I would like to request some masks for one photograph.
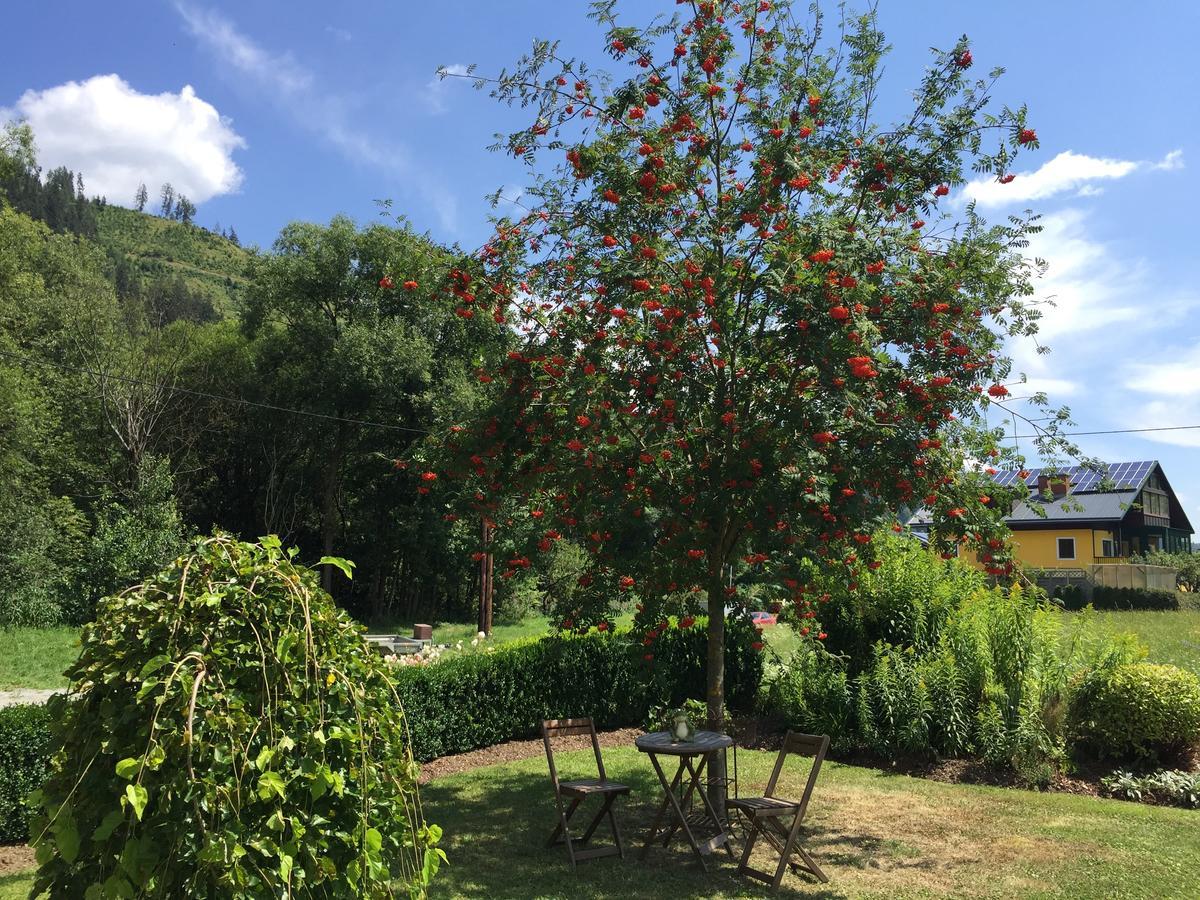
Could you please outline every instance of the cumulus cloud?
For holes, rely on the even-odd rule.
[[[1103,190],[1093,182],[1121,179],[1139,170],[1173,171],[1183,168],[1182,150],[1172,150],[1160,161],[1155,163],[1094,157],[1069,151],[1062,152],[1032,172],[1018,173],[1013,181],[1002,185],[994,178],[972,180],[964,187],[964,194],[982,206],[995,206],[1044,199],[1060,194],[1075,191],[1081,196],[1094,196]]]
[[[139,184],[146,183],[152,190],[169,180],[176,190],[198,203],[239,188],[243,174],[232,159],[233,151],[246,145],[227,119],[186,84],[179,93],[141,94],[116,74],[96,76],[81,82],[73,81],[44,90],[27,90],[11,108],[0,109],[0,120],[24,119],[32,126],[42,167],[65,166],[83,174],[88,193],[106,196],[111,202],[130,205]]]

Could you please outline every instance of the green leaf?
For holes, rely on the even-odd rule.
[[[165,654],[161,654],[153,657],[145,663],[139,672],[138,678],[144,679],[158,670],[171,661],[171,657]]]
[[[325,556],[318,561],[317,565],[331,565],[339,569],[349,579],[353,579],[352,570],[356,565],[352,562],[339,557]]]
[[[148,799],[148,792],[144,786],[137,784],[130,784],[126,786],[125,796],[129,804],[133,809],[139,821],[142,819],[142,815]]]
[[[259,778],[257,784],[257,791],[259,798],[265,801],[269,799],[272,794],[277,795],[281,799],[285,797],[286,783],[282,777],[276,772],[270,771],[263,773]]]
[[[130,757],[121,760],[116,764],[115,769],[117,775],[123,779],[128,780],[133,780],[136,776],[141,766],[141,759]]]
[[[261,770],[265,770],[272,760],[275,751],[271,748],[267,747],[263,747],[255,760],[255,766]]]
[[[124,819],[124,811],[118,808],[110,811],[104,818],[94,831],[92,837],[93,842],[102,842],[107,840],[111,835],[115,829]]]
[[[55,838],[60,856],[69,864],[73,863],[78,856],[80,845],[80,836],[74,820],[67,820],[59,824],[55,831]]]
[[[374,857],[378,855],[382,847],[382,835],[376,828],[368,828],[365,833],[364,838],[364,845],[366,852],[369,857]]]
[[[280,855],[279,871],[281,878],[286,882],[290,882],[290,878],[293,866],[293,858],[285,853]]]

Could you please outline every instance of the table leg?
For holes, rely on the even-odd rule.
[[[649,755],[661,783],[667,791],[667,800],[673,809],[677,819],[678,827],[682,828],[689,844],[692,848],[703,870],[707,873],[707,866],[702,853],[692,833],[673,788],[680,781],[685,764],[682,758],[672,787],[668,787],[665,776],[655,754]],[[695,787],[694,778],[689,784],[688,795]],[[651,838],[647,845],[646,851],[653,839],[653,832]],[[695,772],[689,764],[686,768],[690,771]],[[658,830],[656,821],[655,830]],[[675,827],[672,827],[672,835]]]
[[[701,756],[701,762],[698,768],[693,767],[691,757],[681,757],[681,765],[686,767],[690,777],[688,788],[682,798],[681,807],[687,807],[691,797],[697,786],[705,765],[706,756]],[[680,825],[676,823],[670,826],[662,845],[667,847]],[[701,789],[701,794],[705,793]]]
[[[646,842],[640,855],[643,860],[648,854],[651,845],[655,842],[659,829],[659,825],[671,802],[670,800],[678,786],[683,775],[684,767],[681,761],[674,778],[669,786],[654,754],[648,754],[652,762],[664,792],[664,797],[660,804],[652,825]]]

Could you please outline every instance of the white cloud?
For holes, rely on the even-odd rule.
[[[406,186],[411,186],[432,209],[447,230],[455,230],[458,215],[457,200],[431,173],[420,170],[412,161],[405,147],[395,142],[380,139],[351,121],[352,106],[342,97],[323,89],[320,80],[288,54],[272,53],[238,30],[234,24],[219,13],[176,0],[175,6],[191,34],[228,66],[236,70],[241,81],[262,91],[301,126],[315,133],[347,158],[389,174]]]
[[[469,74],[470,68],[463,64],[451,64],[439,68],[439,74],[427,83],[422,98],[430,111],[437,115],[447,111],[446,94],[451,80],[456,80]],[[445,78],[440,74],[444,72]]]
[[[192,34],[214,49],[224,60],[245,74],[270,84],[284,94],[296,94],[310,87],[313,82],[312,76],[288,55],[273,55],[239,32],[232,23],[215,11],[203,9],[179,2],[176,7]]]
[[[345,43],[352,41],[353,36],[349,30],[331,25],[326,25],[324,31],[339,41]]]
[[[1044,199],[1066,192],[1077,191],[1079,196],[1093,196],[1103,190],[1091,182],[1123,178],[1138,170],[1174,171],[1183,168],[1182,150],[1172,150],[1161,161],[1154,163],[1093,157],[1068,151],[1062,152],[1033,172],[1017,173],[1012,183],[1002,184],[994,178],[977,179],[967,183],[963,193],[981,206],[995,206]]]
[[[27,90],[10,109],[0,109],[0,120],[24,118],[34,131],[40,162],[45,169],[62,165],[82,173],[88,194],[106,196],[111,203],[130,204],[139,184],[145,183],[153,193],[164,182],[171,182],[176,190],[198,203],[239,188],[243,176],[231,155],[246,143],[212,105],[198,97],[192,87],[185,85],[179,93],[141,94],[116,74],[95,76],[82,82],[73,81],[41,91]]]
[[[1050,348],[1050,353],[1038,353],[1034,343],[1024,338],[1009,345],[1015,372],[1029,376],[1021,394],[1045,391],[1053,407],[1064,402],[1110,405],[1132,377],[1119,373],[1113,362],[1127,358],[1131,346],[1153,346],[1161,340],[1151,337],[1168,323],[1185,321],[1189,310],[1200,307],[1200,297],[1164,286],[1147,261],[1095,239],[1089,232],[1090,214],[1071,208],[1044,217],[1042,233],[1032,236],[1027,253],[1047,261],[1047,274],[1035,284],[1036,292],[1031,300],[1042,303],[1037,341]],[[1146,316],[1145,298],[1154,297],[1160,315]],[[1098,409],[1088,413],[1089,424],[1094,424]],[[1189,381],[1200,384],[1200,376]]]
[[[1183,152],[1181,149],[1176,149],[1167,153],[1165,157],[1159,162],[1152,165],[1155,170],[1172,171],[1184,169]]]

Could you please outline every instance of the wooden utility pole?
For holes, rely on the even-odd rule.
[[[490,550],[493,529],[485,517],[481,523],[481,533],[483,554],[480,558],[480,584],[478,630],[488,636],[492,634],[493,570],[493,559]]]

